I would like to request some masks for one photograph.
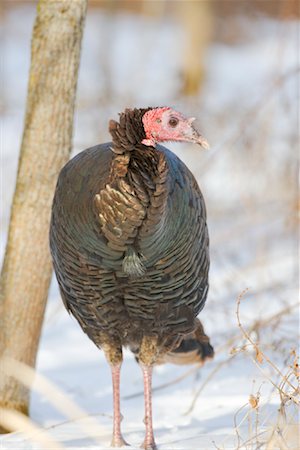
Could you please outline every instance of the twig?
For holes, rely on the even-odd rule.
[[[74,423],[81,420],[88,419],[91,417],[107,417],[111,419],[113,418],[113,416],[109,414],[101,413],[93,413],[95,414],[90,414],[75,418],[66,420],[49,426],[44,428],[44,430],[49,430],[53,429],[69,424]]]
[[[197,171],[200,175],[205,173],[213,160],[215,160],[216,154],[219,150],[229,149],[236,146],[236,144],[240,138],[244,135],[246,129],[248,129],[249,125],[254,123],[260,113],[274,94],[278,91],[278,87],[282,86],[291,77],[296,76],[300,72],[300,68],[296,66],[289,70],[285,73],[279,76],[273,81],[265,92],[261,96],[245,113],[242,117],[239,123],[237,130],[228,138],[226,138],[211,150],[208,158],[206,164],[202,164],[200,169],[197,166]]]
[[[241,448],[240,447],[241,441],[241,437],[238,429],[243,423],[245,421],[249,414],[249,412],[248,410],[239,424],[238,426],[237,423],[237,417],[240,412],[248,405],[246,404],[244,404],[238,409],[234,415],[234,429],[237,436],[237,449]]]
[[[264,373],[260,366],[257,362],[262,362],[262,357],[273,369],[273,370],[279,374],[282,379],[284,376],[278,367],[261,351],[257,343],[254,342],[250,336],[241,323],[240,318],[239,312],[241,300],[249,289],[247,288],[238,296],[237,301],[236,315],[237,317],[238,325],[244,336],[251,344],[255,350],[256,354],[256,359],[252,358],[255,364],[271,383],[276,386],[269,376]],[[294,390],[297,389],[286,379],[287,384]]]
[[[283,316],[290,313],[292,310],[299,307],[299,302],[298,302],[291,305],[285,307],[278,312],[264,319],[255,320],[253,324],[249,327],[249,332],[247,333],[251,333],[254,331],[258,328],[262,329],[261,328],[272,325],[270,324]],[[226,341],[222,346],[218,347],[217,352],[218,353],[229,346],[235,341],[236,341],[239,336],[239,333],[236,333]]]
[[[183,414],[186,415],[190,414],[193,410],[195,406],[197,400],[203,390],[208,383],[216,374],[221,368],[227,364],[229,364],[231,360],[235,357],[235,355],[231,355],[230,357],[223,361],[218,364],[209,374],[206,378],[205,380],[197,391],[190,406],[186,412]]]
[[[170,381],[157,386],[152,389],[152,393],[168,387],[181,381],[199,370],[199,366],[197,364],[197,366],[190,369],[183,374]],[[121,397],[123,398],[121,399],[127,400],[135,398],[143,395],[144,394],[143,390],[126,396]]]

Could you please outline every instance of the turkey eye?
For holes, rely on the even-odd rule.
[[[161,119],[158,118],[154,121],[156,121],[156,123],[161,123]]]
[[[178,125],[179,120],[176,118],[174,117],[169,120],[169,125],[174,128],[175,127]]]

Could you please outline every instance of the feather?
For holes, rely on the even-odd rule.
[[[141,258],[132,247],[129,247],[123,260],[122,266],[123,268],[124,273],[130,277],[139,277],[145,274],[146,269],[142,261],[141,262]]]

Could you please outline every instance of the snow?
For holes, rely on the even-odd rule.
[[[178,97],[180,82],[180,51],[183,32],[179,23],[170,19],[157,20],[129,14],[110,15],[97,9],[91,9],[87,17],[79,79],[73,154],[98,142],[108,140],[107,119],[115,116],[127,105],[170,104],[201,120],[201,130],[212,145],[212,151],[202,152],[191,146],[174,145],[170,146],[190,167],[199,181],[207,203],[211,244],[211,267],[209,299],[201,317],[216,349],[215,359],[201,368],[159,366],[154,370],[153,387],[154,426],[159,450],[184,449],[251,449],[264,448],[258,441],[265,441],[278,420],[279,395],[271,382],[278,382],[278,375],[266,360],[261,364],[255,364],[255,353],[242,336],[236,318],[236,300],[245,288],[250,288],[241,301],[240,320],[273,363],[286,374],[290,363],[289,352],[298,345],[299,323],[295,307],[280,317],[279,322],[267,319],[297,303],[298,286],[297,269],[298,260],[295,210],[297,191],[295,177],[297,134],[297,74],[283,77],[297,68],[297,23],[260,18],[241,18],[245,37],[234,45],[214,40],[207,49],[206,80],[199,98],[189,99]],[[84,335],[75,320],[67,314],[59,297],[57,285],[53,278],[37,362],[37,371],[56,386],[82,410],[79,415],[71,408],[66,416],[46,389],[41,395],[36,380],[31,401],[31,418],[38,427],[68,450],[98,450],[109,448],[112,424],[112,407],[110,371],[102,353]],[[3,253],[16,174],[18,153],[21,139],[29,62],[29,43],[35,11],[32,5],[24,3],[5,10],[4,22],[3,67],[4,106],[1,112],[2,132],[1,164],[3,169],[1,220],[5,226],[1,236]],[[144,432],[143,416],[142,375],[132,355],[125,350],[121,384],[124,438],[135,448],[139,448]],[[42,445],[38,438],[16,432],[0,438],[0,449],[24,450],[50,448]],[[291,403],[286,409],[288,425],[297,423],[297,411]],[[259,410],[251,408],[248,397],[260,392]],[[298,449],[294,431],[287,448]],[[253,326],[258,321],[263,321],[258,329]]]

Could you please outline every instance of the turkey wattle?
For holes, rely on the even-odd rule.
[[[112,446],[125,445],[121,432],[119,381],[123,346],[130,347],[142,368],[144,379],[146,436],[143,445],[145,449],[155,449],[155,444],[152,425],[151,382],[153,365],[165,362],[185,363],[203,363],[206,358],[213,356],[213,350],[197,316],[203,307],[207,296],[209,259],[205,204],[194,176],[179,158],[157,142],[180,141],[196,143],[207,149],[208,144],[192,125],[193,120],[168,107],[127,110],[120,114],[119,122],[111,120],[109,124],[112,142],[95,146],[80,153],[67,163],[60,173],[53,202],[50,235],[50,244],[55,272],[65,306],[75,316],[83,330],[95,344],[103,350],[112,370],[114,415]]]

